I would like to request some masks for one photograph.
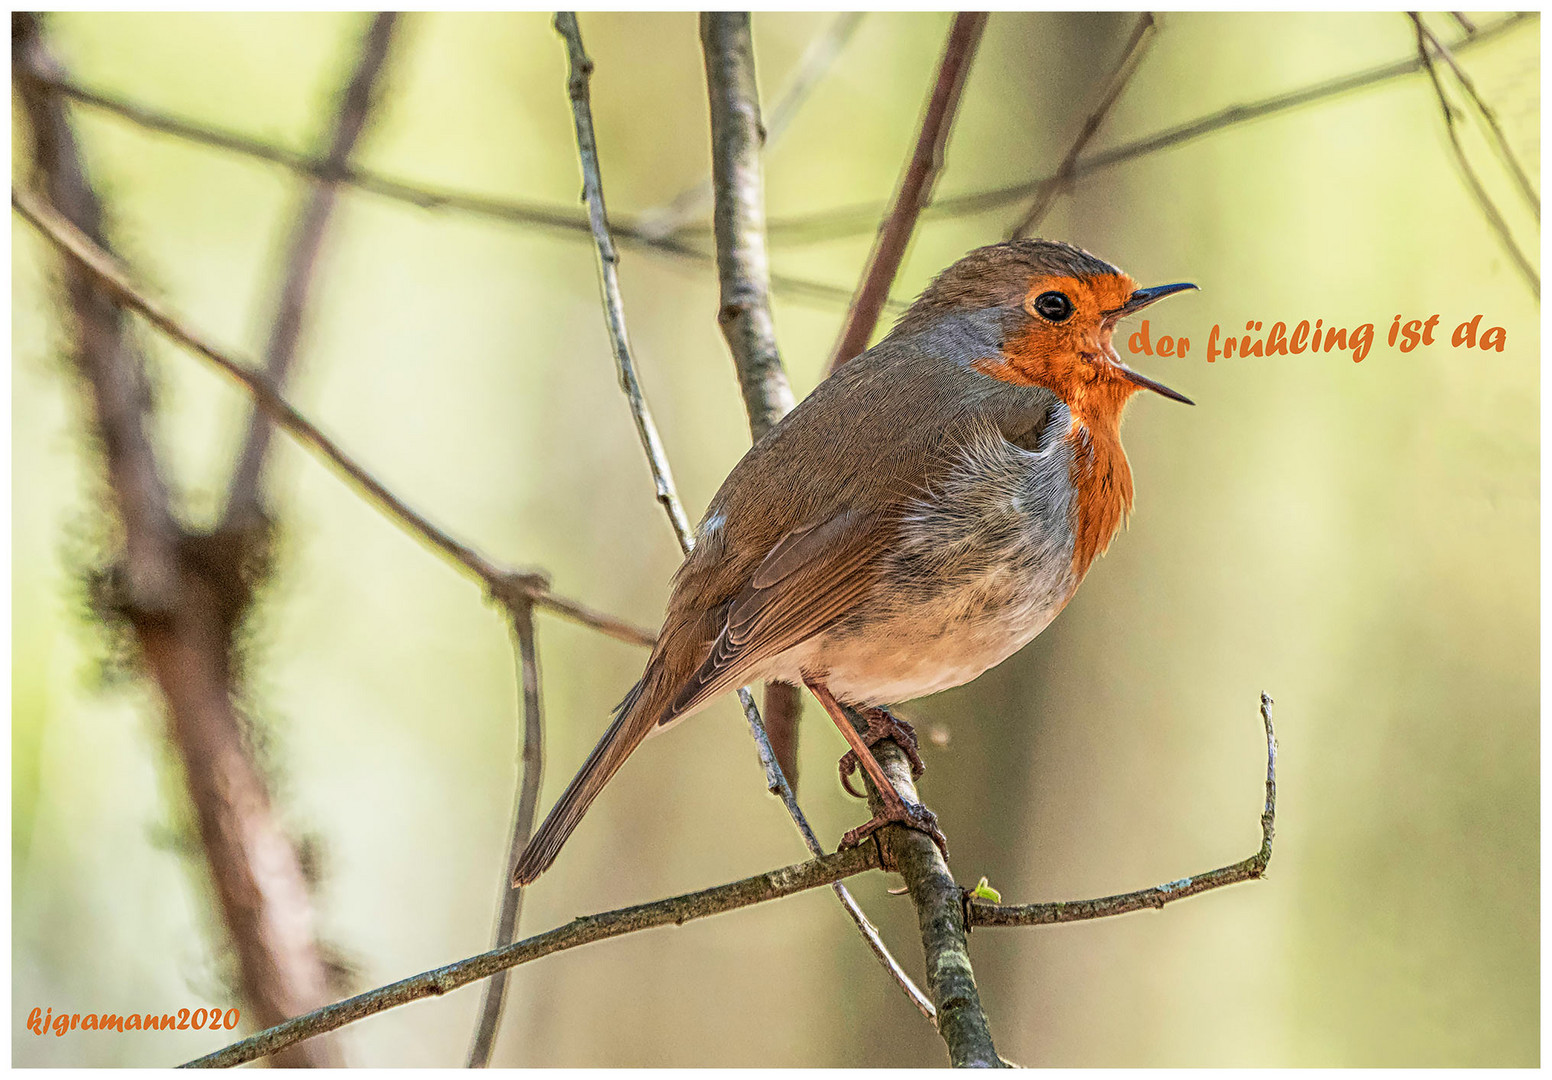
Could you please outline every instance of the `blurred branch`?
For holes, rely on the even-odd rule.
[[[1040,224],[1057,196],[1071,188],[1079,156],[1099,130],[1141,62],[1157,30],[1158,23],[1151,12],[1142,12],[1116,66],[1107,80],[1099,102],[1080,128],[1077,136],[1055,173],[1038,187],[1029,209],[1007,235],[1011,239],[1029,236]]]
[[[474,981],[567,949],[640,931],[683,923],[792,895],[880,867],[878,846],[869,844],[705,890],[576,919],[554,930],[369,991],[268,1029],[225,1048],[187,1063],[184,1067],[210,1068],[235,1066],[403,1004],[448,993]]]
[[[569,63],[568,84],[587,203],[598,253],[601,293],[622,389],[626,393],[656,486],[658,501],[663,505],[684,553],[690,553],[695,540],[674,489],[671,472],[633,368],[616,271],[618,256],[611,241],[590,106],[589,80],[594,66],[585,52],[574,12],[557,12],[554,26],[566,45]],[[812,854],[822,856],[822,849],[781,770],[749,688],[742,687],[737,691],[764,767],[768,787],[780,797]],[[877,957],[922,1013],[931,1017],[931,1006],[895,961],[863,912],[843,886],[835,885],[836,892]]]
[[[1360,71],[1259,100],[1233,105],[1098,153],[1078,162],[1071,177],[1075,180],[1255,120],[1371,88],[1423,71],[1423,62],[1415,54],[1408,59]],[[882,208],[875,202],[771,221],[768,230],[774,240],[790,243],[823,241],[864,234],[874,228]],[[922,216],[933,219],[959,217],[991,211],[1030,198],[1051,176],[1014,185],[940,199],[927,206]],[[1456,55],[1500,38],[1517,27],[1539,19],[1539,13],[1515,13],[1497,21],[1450,46]]]
[[[268,1025],[313,1008],[326,999],[327,979],[316,941],[311,896],[295,849],[275,818],[263,778],[248,757],[232,696],[231,627],[244,598],[221,588],[219,538],[188,534],[176,519],[147,428],[150,403],[143,358],[129,336],[126,317],[89,269],[66,260],[66,292],[75,332],[75,361],[94,408],[94,422],[124,537],[124,553],[111,603],[131,629],[167,709],[170,739],[181,760],[217,904],[237,958],[243,998],[251,1018]],[[28,122],[34,168],[58,210],[37,206],[100,251],[107,239],[103,208],[89,181],[63,101],[24,77],[17,80],[17,96]],[[57,71],[36,14],[13,13],[13,71]],[[338,1065],[336,1047],[322,1043],[277,1056],[278,1065]]]
[[[134,282],[115,257],[29,192],[12,187],[12,206],[122,305],[136,311],[166,335],[201,356],[243,385],[291,436],[325,460],[390,518],[451,562],[482,582],[496,599],[509,605],[513,597],[526,596],[538,605],[630,644],[652,645],[654,634],[550,591],[544,575],[505,569],[438,527],[403,501],[272,388],[262,373],[218,347]]]
[[[544,768],[544,733],[536,635],[530,602],[518,602],[510,610],[522,689],[523,732],[520,774],[509,853],[499,886],[499,914],[492,947],[497,950],[515,941],[525,889],[510,886],[516,862],[533,831]],[[496,973],[484,987],[480,1017],[467,1063],[470,1068],[488,1067],[498,1032],[504,1004],[506,977],[505,970]]]
[[[836,15],[824,33],[816,37],[805,51],[789,81],[770,112],[769,125],[762,125],[763,133],[756,153],[768,152],[785,132],[811,92],[849,41],[866,12],[844,12]],[[650,237],[660,238],[670,236],[702,216],[707,206],[713,202],[714,177],[707,177],[685,190],[664,206],[643,213],[637,218],[639,230]],[[703,28],[706,16],[702,13]]]
[[[1412,17],[1416,26],[1451,69],[1460,85],[1475,106],[1490,130],[1499,155],[1515,180],[1529,208],[1539,223],[1541,217],[1540,198],[1525,169],[1510,145],[1496,113],[1481,95],[1469,75],[1458,62],[1451,51],[1423,22],[1420,15],[1413,13]]]
[[[1426,30],[1417,12],[1407,12],[1414,25],[1419,58],[1430,79],[1443,114],[1447,133],[1456,158],[1468,187],[1503,248],[1524,277],[1538,300],[1540,295],[1540,276],[1515,241],[1511,230],[1478,177],[1468,158],[1458,132],[1456,110],[1449,100],[1439,78],[1428,49]]]
[[[337,183],[424,210],[456,212],[517,225],[537,227],[577,237],[590,235],[588,218],[569,209],[533,202],[489,197],[467,192],[408,182],[357,166],[333,169],[326,162],[229,130],[172,115],[107,92],[92,90],[59,75],[27,76],[33,82],[150,131],[262,161],[321,180]],[[613,234],[618,243],[701,265],[711,262],[711,255],[681,239],[655,236],[635,225],[616,221]],[[851,294],[848,288],[775,274],[771,279],[784,296],[799,300],[828,304],[846,304]],[[891,300],[890,307],[904,309],[904,302]]]
[[[398,16],[392,12],[375,13],[360,45],[355,71],[340,97],[323,172],[314,179],[293,228],[263,361],[266,379],[278,390],[284,386],[297,352],[316,267],[339,191],[339,181],[329,177],[344,170],[372,112]],[[269,414],[254,406],[229,487],[222,523],[223,528],[243,532],[260,525],[266,517],[260,490],[261,473],[273,429]]]
[[[991,904],[971,899],[966,903],[971,926],[1035,926],[1089,920],[1125,914],[1139,910],[1161,908],[1171,902],[1224,886],[1263,878],[1272,856],[1276,803],[1276,763],[1277,747],[1271,709],[1274,701],[1264,692],[1261,696],[1260,710],[1266,734],[1267,758],[1264,807],[1261,817],[1262,845],[1256,853],[1240,862],[1208,872],[1135,892],[1089,900],[1021,905]]]
[[[954,15],[934,85],[919,127],[913,151],[901,179],[891,209],[882,222],[829,365],[830,371],[865,350],[887,299],[922,209],[930,202],[934,185],[944,163],[945,150],[968,74],[988,16],[987,12],[959,12]]]

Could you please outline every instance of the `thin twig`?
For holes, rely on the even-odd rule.
[[[569,60],[568,94],[571,104],[583,178],[583,191],[597,253],[604,314],[614,354],[620,386],[626,396],[652,475],[657,499],[667,513],[681,547],[687,554],[693,546],[693,530],[678,499],[671,471],[654,422],[635,373],[619,287],[617,266],[619,259],[608,224],[590,105],[590,80],[593,64],[584,52],[574,12],[558,12],[554,19],[555,27],[567,45]]]
[[[676,925],[796,894],[879,867],[880,855],[875,845],[865,845],[705,890],[576,919],[560,927],[519,942],[413,976],[301,1016],[187,1063],[184,1068],[230,1067],[248,1062],[290,1045],[412,1001],[444,995],[463,986],[533,960],[590,943],[668,925]]]
[[[1106,81],[1098,103],[1085,120],[1067,153],[1053,176],[1041,183],[1027,212],[1008,233],[1009,239],[1029,236],[1038,227],[1058,195],[1071,188],[1079,156],[1099,130],[1141,62],[1157,30],[1157,21],[1151,12],[1144,12],[1139,17],[1117,65]]]
[[[135,283],[120,262],[33,194],[12,187],[13,208],[72,259],[121,304],[137,312],[166,335],[201,356],[243,385],[288,433],[327,462],[392,519],[461,569],[481,581],[498,600],[517,593],[531,597],[534,603],[627,643],[650,646],[656,639],[653,633],[549,591],[543,575],[511,571],[494,563],[467,544],[456,539],[409,506],[280,395],[252,365],[223,350]]]
[[[1272,856],[1276,806],[1276,768],[1277,746],[1271,711],[1273,700],[1263,691],[1260,706],[1267,746],[1267,763],[1264,806],[1260,820],[1262,839],[1261,848],[1247,859],[1218,869],[1134,892],[1090,900],[1003,906],[970,899],[968,906],[972,926],[1036,926],[1089,920],[1120,915],[1140,910],[1161,908],[1172,902],[1213,889],[1264,877]]]
[[[1477,28],[1472,20],[1463,12],[1449,12],[1454,19],[1469,36],[1477,33]]]
[[[340,189],[339,181],[320,177],[313,181],[293,225],[262,365],[267,379],[277,390],[284,387],[297,352],[316,268]],[[340,96],[324,167],[337,173],[344,170],[372,112],[398,16],[393,12],[376,12],[360,43],[355,71]],[[223,527],[243,531],[257,524],[265,516],[259,483],[273,427],[268,412],[253,406],[226,498]]]
[[[903,173],[889,213],[884,217],[828,367],[831,371],[866,349],[904,257],[921,210],[931,201],[932,190],[944,164],[945,151],[963,89],[988,16],[986,12],[959,12],[954,16],[933,87],[915,140],[914,149]]]
[[[693,549],[694,539],[674,488],[671,473],[636,377],[630,354],[615,266],[618,258],[610,237],[590,105],[589,83],[593,63],[586,55],[574,12],[559,12],[555,17],[555,28],[566,44],[569,64],[568,86],[590,219],[593,223],[605,313],[619,373],[656,486],[657,496],[686,555]],[[740,687],[738,694],[757,747],[770,789],[779,795],[812,854],[819,857],[824,852],[796,801],[790,785],[784,778],[749,688]],[[836,892],[876,956],[923,1014],[932,1017],[932,1006],[891,956],[869,920],[848,892],[837,883]]]
[[[1073,173],[1074,180],[1247,123],[1351,93],[1367,90],[1424,70],[1421,60],[1414,54],[1407,59],[1363,70],[1255,101],[1237,104],[1170,127],[1080,160]],[[773,242],[789,244],[824,241],[865,234],[875,229],[882,209],[878,203],[867,203],[770,221],[767,229]],[[925,209],[922,216],[933,220],[979,214],[1029,199],[1050,176],[1013,185],[939,199]],[[1452,45],[1456,55],[1497,39],[1520,26],[1540,18],[1538,13],[1515,13]]]
[[[513,638],[520,670],[523,726],[520,773],[508,859],[499,883],[499,914],[492,947],[497,950],[515,941],[526,889],[511,887],[513,869],[534,828],[544,767],[544,732],[536,634],[530,603],[517,603],[511,609]],[[489,1065],[501,1019],[505,999],[506,971],[500,971],[485,984],[479,1021],[468,1060],[468,1068],[483,1068]]]
[[[1488,126],[1500,156],[1514,178],[1529,208],[1539,223],[1541,219],[1539,196],[1526,170],[1511,146],[1495,111],[1478,91],[1473,81],[1446,45],[1424,24],[1419,14],[1413,19],[1429,42],[1448,65]]]
[[[1466,183],[1483,214],[1505,251],[1524,277],[1538,300],[1540,293],[1539,274],[1516,243],[1510,228],[1481,182],[1470,162],[1459,136],[1456,111],[1447,96],[1428,49],[1426,31],[1418,14],[1410,11],[1408,15],[1414,24],[1420,61],[1428,74],[1444,116],[1447,134]]]
[[[537,227],[580,238],[591,235],[587,217],[567,208],[519,200],[499,198],[401,180],[356,165],[333,171],[320,160],[235,132],[169,114],[107,92],[94,90],[60,77],[38,77],[32,80],[90,107],[110,113],[141,128],[227,152],[238,154],[319,179],[326,179],[427,211],[450,211],[515,225]],[[703,266],[711,261],[710,254],[677,237],[655,237],[631,222],[617,221],[612,225],[616,243]],[[847,304],[852,291],[845,287],[777,274],[771,281],[784,298],[828,305]],[[904,308],[904,301],[890,300],[891,309]]]
[[[147,427],[150,405],[143,357],[129,334],[128,319],[90,271],[67,259],[64,276],[75,333],[75,362],[88,392],[124,539],[120,595],[113,599],[132,632],[166,708],[169,740],[180,758],[218,910],[235,954],[246,1014],[261,1024],[272,1024],[316,1007],[327,996],[327,977],[314,932],[313,903],[298,853],[275,816],[264,778],[247,753],[241,721],[233,701],[229,611],[231,601],[202,570],[214,559],[208,537],[189,535],[175,518]],[[60,211],[44,209],[93,246],[106,244],[106,216],[84,166],[62,98],[21,77],[16,93],[28,123],[34,168]],[[13,13],[13,73],[56,70],[36,14]],[[280,1054],[276,1065],[338,1065],[337,1047],[327,1041]]]
[[[835,16],[825,31],[811,42],[769,114],[769,122],[763,125],[763,137],[759,149],[760,154],[769,152],[786,131],[808,97],[849,41],[866,12],[844,12]],[[656,238],[667,238],[701,217],[714,198],[713,176],[708,176],[683,191],[664,206],[642,213],[637,220],[637,226],[644,234]]]

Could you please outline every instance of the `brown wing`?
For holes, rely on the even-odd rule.
[[[736,686],[751,668],[802,642],[850,611],[872,589],[880,568],[879,553],[884,543],[890,515],[852,509],[786,534],[755,571],[747,587],[728,603],[722,626],[701,666],[687,681],[659,723],[665,724],[714,696]]]

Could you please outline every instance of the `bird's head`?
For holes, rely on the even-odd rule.
[[[1040,240],[1016,240],[976,249],[942,272],[899,323],[906,330],[952,312],[995,311],[1000,317],[1002,348],[998,355],[973,358],[970,365],[985,375],[1018,385],[1037,385],[1052,390],[1078,413],[1118,417],[1121,408],[1134,392],[1144,388],[1189,405],[1189,398],[1131,369],[1122,361],[1111,340],[1120,320],[1167,296],[1196,287],[1188,282],[1140,289],[1129,275],[1081,250],[1063,243]]]

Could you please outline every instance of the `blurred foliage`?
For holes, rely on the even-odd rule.
[[[988,874],[1010,901],[1115,893],[1225,863],[1255,848],[1262,767],[1257,692],[1277,698],[1283,756],[1278,846],[1268,881],[1117,921],[975,934],[976,967],[1002,1053],[1024,1064],[1532,1065],[1538,1061],[1538,306],[1497,247],[1457,175],[1429,83],[1420,76],[1213,135],[1084,180],[1041,230],[1089,248],[1147,282],[1192,279],[1203,289],[1154,316],[1156,331],[1190,335],[1194,356],[1139,363],[1200,403],[1137,402],[1126,430],[1139,493],[1134,520],[1063,617],[1027,650],[974,684],[905,709],[949,741],[929,742],[924,794],[943,819],[963,881]],[[561,591],[654,626],[677,558],[614,380],[586,242],[349,193],[335,222],[293,398],[415,505],[501,558],[547,567]],[[286,515],[278,572],[251,628],[249,707],[264,722],[292,832],[316,836],[323,927],[367,987],[484,949],[490,932],[514,781],[516,688],[505,628],[472,587],[282,439],[271,478]],[[216,1045],[209,1033],[35,1037],[22,1028],[27,1010],[161,1011],[228,1000],[201,867],[168,843],[187,819],[152,691],[92,677],[106,646],[79,599],[102,494],[75,387],[63,373],[52,252],[13,228],[13,1062],[164,1065]],[[941,1065],[942,1045],[886,979],[825,892],[553,958],[515,973],[497,1063],[516,1065]],[[417,15],[407,26],[362,164],[426,183],[572,206],[579,191],[560,46],[542,15]],[[798,860],[803,849],[764,789],[733,700],[640,750],[528,900],[525,930]],[[301,191],[295,176],[76,109],[77,125],[126,254],[216,339],[255,353],[263,339],[273,264]],[[317,144],[362,16],[68,14],[51,20],[56,50],[85,83],[304,151]],[[1404,15],[1172,15],[1095,146],[1412,53]],[[773,217],[884,198],[904,158],[947,23],[943,14],[870,15],[767,161]],[[970,80],[940,195],[1043,176],[1058,161],[1130,28],[1129,14],[995,14]],[[693,15],[584,15],[607,194],[621,216],[664,203],[709,170],[703,78]],[[696,514],[746,446],[747,430],[716,322],[716,277],[707,267],[630,253],[621,268],[632,336],[687,507]],[[1319,317],[1341,326],[1434,314],[1506,327],[1505,353],[1417,350],[1201,362],[1210,327]],[[149,340],[161,401],[157,432],[192,519],[208,519],[225,482],[246,402],[198,362]],[[548,617],[540,619],[554,797],[639,669],[641,652]],[[472,989],[355,1025],[345,1041],[354,1064],[447,1065],[463,1059],[479,997]],[[1529,163],[1539,160],[1539,34],[1534,22],[1463,57]],[[861,817],[831,772],[843,745],[810,705],[802,747],[803,800],[828,843]],[[1014,209],[925,224],[895,292],[902,296],[1017,217]],[[842,312],[776,296],[777,330],[799,394],[814,386]],[[758,15],[757,56],[768,101],[828,16]],[[776,270],[850,286],[870,239],[775,246]],[[919,966],[913,911],[875,874],[857,890],[899,955]],[[1537,228],[1491,166],[1488,181],[1532,252]]]

